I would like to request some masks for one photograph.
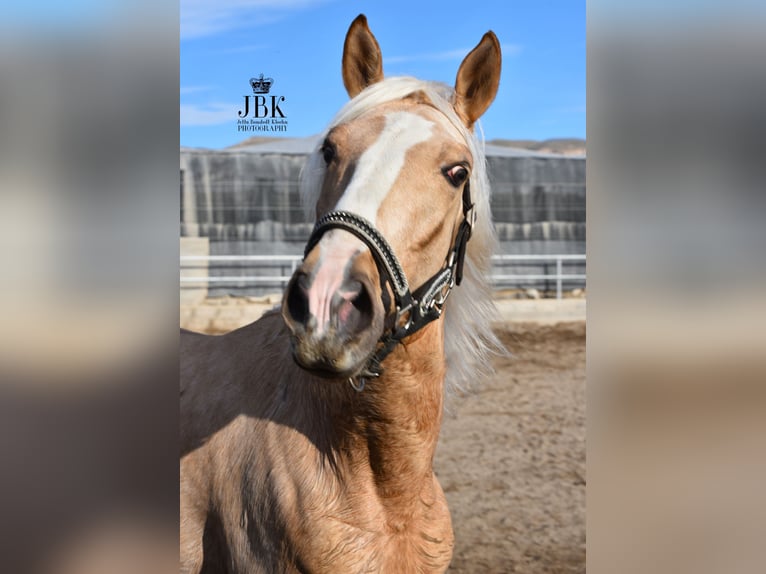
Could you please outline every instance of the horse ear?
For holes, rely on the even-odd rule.
[[[501,69],[501,50],[499,42],[494,33],[490,31],[485,34],[480,42],[463,60],[457,74],[455,86],[456,98],[455,109],[467,127],[471,128],[475,122],[487,109],[494,99],[498,89]]]
[[[342,66],[342,73],[344,85],[350,97],[354,97],[366,87],[383,79],[382,56],[378,43],[368,26],[366,17],[361,13],[352,23],[345,38]]]

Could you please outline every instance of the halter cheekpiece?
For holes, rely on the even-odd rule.
[[[394,296],[395,310],[392,327],[385,332],[378,342],[378,347],[368,360],[359,377],[359,382],[355,384],[353,376],[349,381],[354,389],[360,392],[364,389],[366,379],[379,377],[383,371],[381,363],[405,337],[410,336],[441,316],[446,301],[453,287],[462,281],[466,245],[471,235],[476,216],[474,205],[471,201],[469,182],[465,182],[462,195],[463,218],[443,268],[412,293],[402,267],[392,248],[371,222],[359,215],[346,211],[330,211],[317,221],[305,248],[304,257],[311,251],[325,233],[331,229],[341,229],[352,233],[369,247],[382,279],[390,285]]]

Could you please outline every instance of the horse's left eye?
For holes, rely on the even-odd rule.
[[[444,170],[444,174],[453,186],[458,187],[464,183],[468,177],[468,170],[462,165],[456,165],[451,167]]]
[[[325,163],[328,164],[334,159],[336,154],[334,146],[328,142],[325,142],[322,147],[321,150]]]

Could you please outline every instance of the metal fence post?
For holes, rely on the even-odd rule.
[[[559,256],[556,259],[556,296],[559,301],[562,297],[562,260]]]

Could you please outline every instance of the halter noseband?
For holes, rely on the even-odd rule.
[[[356,391],[363,390],[366,378],[378,378],[383,371],[381,363],[405,337],[413,334],[441,316],[446,300],[454,285],[461,285],[466,246],[471,235],[476,216],[470,193],[470,187],[467,181],[462,194],[463,218],[446,260],[446,265],[412,293],[400,263],[387,241],[367,219],[347,211],[330,211],[317,221],[305,248],[304,257],[314,248],[324,234],[331,229],[341,229],[352,233],[368,246],[381,276],[381,280],[389,283],[393,293],[396,310],[392,326],[378,341],[378,348],[371,356],[359,376],[362,380],[354,385],[353,377],[349,380]]]

